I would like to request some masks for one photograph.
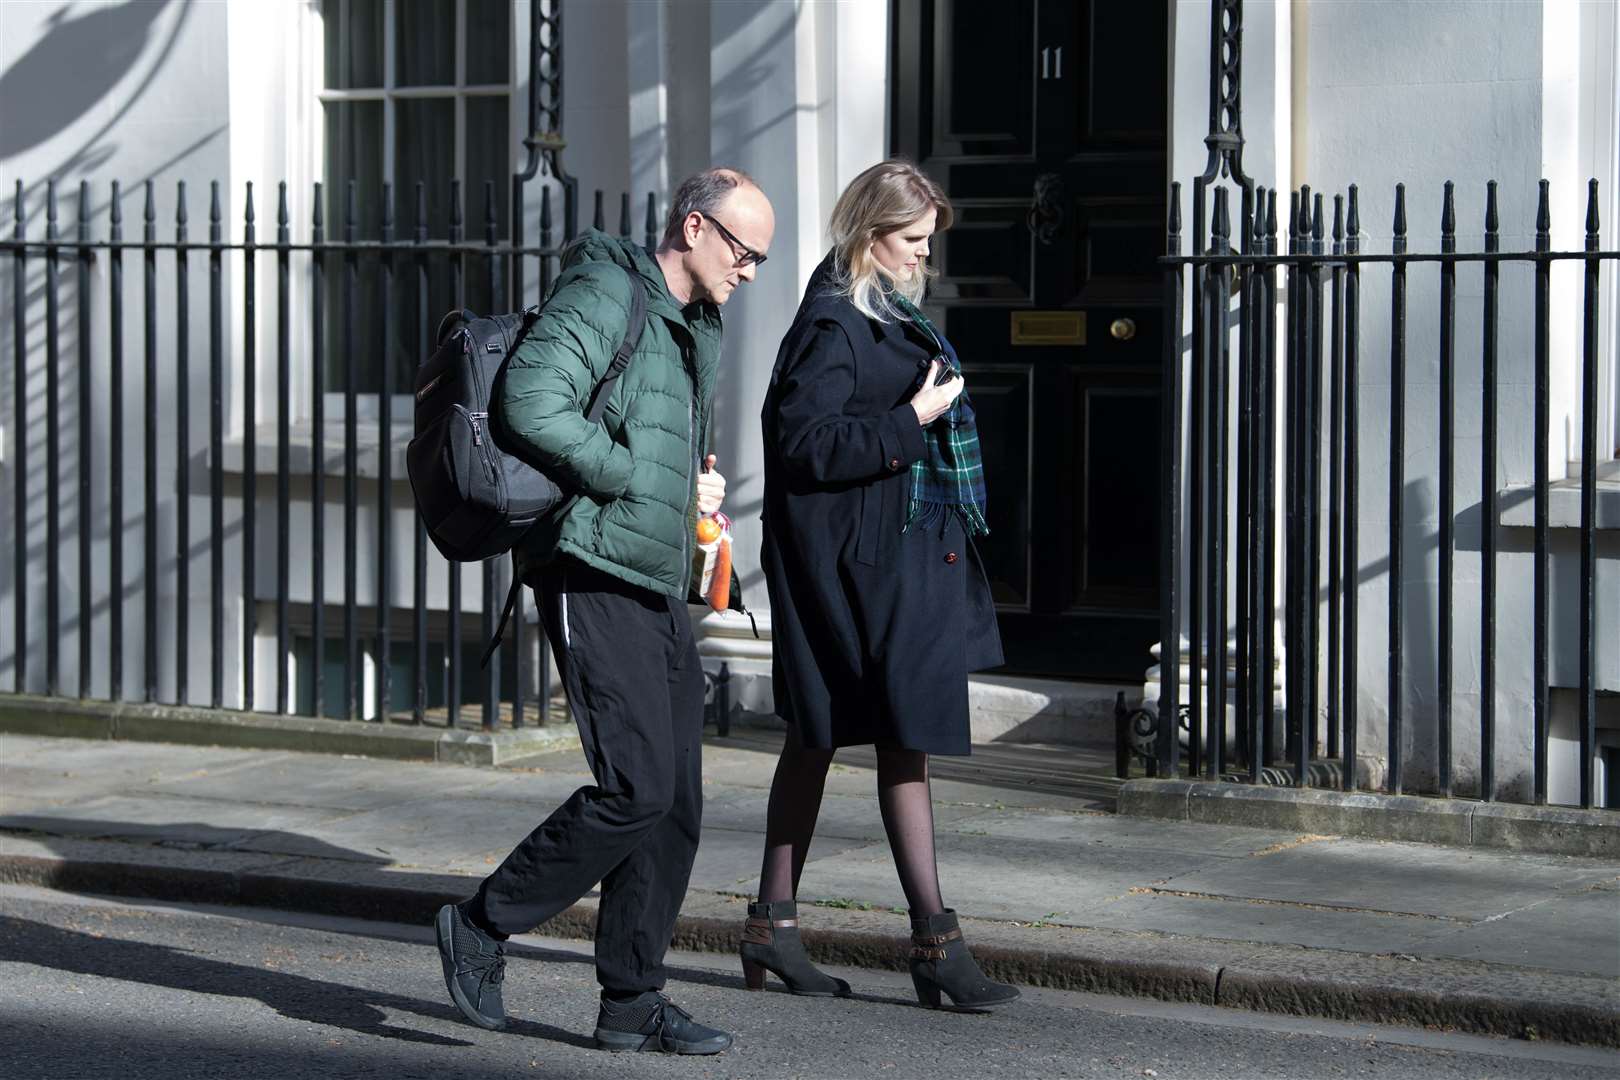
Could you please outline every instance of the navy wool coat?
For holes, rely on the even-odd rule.
[[[970,753],[967,673],[1003,663],[989,586],[979,554],[957,518],[902,532],[910,497],[910,466],[925,454],[924,433],[909,402],[934,351],[932,341],[910,324],[870,320],[833,289],[831,255],[816,272],[778,354],[762,416],[765,461],[762,563],[771,603],[774,689],[777,712],[797,729],[805,747],[826,748],[865,744],[949,754]]]

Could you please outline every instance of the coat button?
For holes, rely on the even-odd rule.
[[[901,461],[897,458],[891,458],[888,463],[888,468],[892,471],[898,471],[901,467]]]
[[[958,554],[955,552],[949,552],[943,557],[946,564],[954,564],[958,559]]]

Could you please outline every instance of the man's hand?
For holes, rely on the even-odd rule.
[[[696,479],[697,507],[699,514],[711,514],[721,507],[725,494],[726,482],[724,477],[714,469],[718,456],[711,454],[704,459],[703,471]]]

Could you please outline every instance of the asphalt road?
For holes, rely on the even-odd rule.
[[[1601,1050],[1245,1013],[1233,1010],[1034,989],[1003,1012],[967,1015],[917,1009],[905,973],[839,969],[860,995],[844,1002],[745,992],[734,960],[710,954],[672,954],[671,995],[701,1019],[730,1027],[737,1046],[719,1057],[675,1059],[654,1054],[610,1055],[591,1048],[596,992],[588,943],[531,937],[516,940],[505,986],[508,1009],[517,1019],[507,1032],[487,1033],[462,1022],[445,998],[430,929],[232,908],[204,908],[95,899],[20,887],[0,887],[0,1075],[10,1080],[249,1078],[360,1077],[477,1080],[488,1077],[925,1077],[931,1080],[995,1077],[1269,1077],[1514,1078],[1620,1078],[1620,1056]]]

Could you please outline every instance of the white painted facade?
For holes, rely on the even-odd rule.
[[[1284,193],[1303,182],[1330,195],[1358,183],[1368,247],[1387,246],[1393,184],[1406,182],[1413,249],[1437,245],[1441,181],[1456,180],[1459,246],[1478,244],[1486,179],[1499,180],[1504,249],[1531,246],[1537,178],[1552,180],[1554,248],[1579,248],[1587,176],[1602,180],[1605,248],[1620,221],[1616,79],[1620,34],[1611,4],[1570,0],[1338,3],[1248,0],[1245,10],[1243,113],[1248,173]],[[714,447],[730,480],[745,593],[770,626],[757,566],[760,469],[758,410],[779,338],[826,243],[825,221],[840,188],[888,148],[888,4],[883,0],[570,0],[564,10],[564,164],[585,186],[605,188],[611,225],[627,190],[638,236],[647,190],[665,202],[675,181],[712,161],[753,173],[776,204],[778,229],[770,264],[726,309],[727,337]],[[191,238],[207,237],[209,181],[222,181],[227,232],[239,237],[244,185],[254,183],[260,243],[274,239],[276,182],[286,179],[295,240],[308,238],[312,185],[323,177],[321,9],[316,0],[77,4],[53,0],[11,0],[0,7],[0,198],[24,180],[31,238],[43,237],[44,178],[59,178],[59,225],[72,233],[79,179],[91,181],[95,236],[104,236],[109,182],[121,180],[125,237],[139,237],[144,180],[156,181],[160,240],[173,237],[174,182],[187,181]],[[1407,789],[1423,789],[1433,774],[1437,275],[1411,275],[1407,444]],[[1387,512],[1388,274],[1364,273],[1361,496],[1361,748],[1376,775],[1383,756]],[[112,468],[124,475],[124,692],[138,696],[146,647],[159,650],[160,698],[172,701],[175,644],[167,620],[154,644],[138,628],[147,587],[172,611],[176,564],[172,535],[161,535],[158,582],[142,580],[141,267],[126,255],[124,337],[127,452],[115,458],[98,442],[93,497],[103,509]],[[1479,275],[1459,272],[1456,681],[1456,763],[1463,793],[1478,767]],[[226,260],[227,469],[236,469],[250,428],[259,438],[257,702],[273,698],[275,322],[273,261],[260,256],[257,415],[244,421],[240,261]],[[1522,797],[1529,758],[1529,538],[1523,507],[1508,506],[1500,526],[1497,707],[1502,794]],[[208,698],[207,305],[205,257],[191,256],[190,701]],[[1205,166],[1208,0],[1172,3],[1170,177],[1185,185]],[[64,270],[62,297],[62,692],[77,691],[77,354],[73,274]],[[1528,272],[1503,272],[1501,359],[1503,416],[1498,488],[1511,491],[1530,482]],[[1578,273],[1561,268],[1554,279],[1554,477],[1567,476],[1577,452]],[[29,425],[29,689],[43,688],[45,537],[43,427]],[[160,272],[160,519],[172,521],[174,458],[172,269]],[[16,455],[12,290],[0,290],[0,520],[11,521]],[[1620,529],[1600,532],[1600,687],[1620,691]],[[1553,685],[1574,685],[1574,532],[1555,527]],[[340,412],[334,395],[327,406],[326,601],[341,606]],[[767,671],[769,650],[738,618],[707,618],[704,653],[746,675]],[[410,416],[403,396],[395,410],[395,603],[410,602],[410,505],[401,452]],[[240,482],[227,481],[226,642],[241,638]],[[513,162],[521,160],[529,2],[513,0],[511,25]],[[1605,271],[1602,448],[1618,441],[1613,282]],[[28,398],[43,402],[43,259],[30,258]],[[293,341],[294,472],[307,474],[308,335]],[[1554,798],[1572,797],[1571,694],[1555,690]],[[97,648],[104,648],[108,614],[109,529],[91,528]],[[106,308],[98,298],[93,335],[94,425],[108,418]],[[11,672],[13,569],[0,558],[0,671]],[[294,482],[293,538],[308,537],[308,481]],[[308,602],[308,542],[294,549],[293,599]],[[241,700],[238,650],[226,649],[226,703]],[[445,609],[445,573],[434,555],[429,607]],[[768,709],[768,679],[741,685],[751,707]],[[373,560],[361,557],[360,604],[374,602]],[[466,570],[463,608],[480,607],[479,573]],[[308,284],[294,274],[294,327],[302,325]],[[372,552],[378,523],[362,509],[359,542]],[[109,260],[97,258],[91,286],[104,299]],[[98,658],[90,693],[108,694],[108,671]],[[537,185],[529,186],[527,236],[536,236]],[[1609,739],[1620,725],[1611,696],[1602,701]],[[341,607],[327,609],[328,633],[340,631]],[[375,475],[375,435],[361,461]]]

